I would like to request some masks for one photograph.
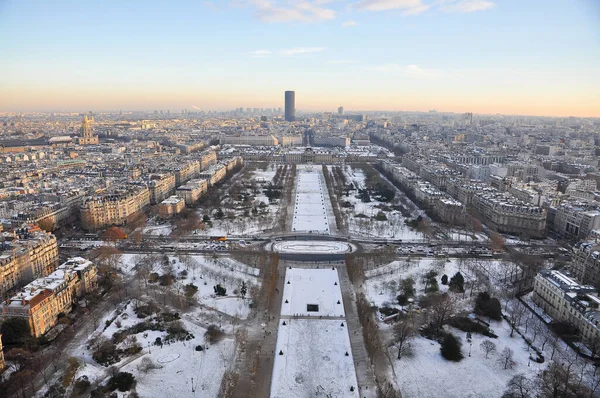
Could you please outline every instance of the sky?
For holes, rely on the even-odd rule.
[[[437,111],[562,116],[600,116],[600,1],[596,0],[151,0],[0,0],[0,111],[84,111],[182,109],[220,110],[241,107],[283,107],[284,90],[296,90],[296,109],[334,111],[342,104],[346,110],[374,110]]]

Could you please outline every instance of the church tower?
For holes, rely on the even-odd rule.
[[[90,121],[85,114],[82,124],[80,128],[80,137],[78,141],[79,145],[96,145],[99,143],[98,136],[93,135],[93,132],[91,126]]]

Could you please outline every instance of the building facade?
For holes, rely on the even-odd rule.
[[[578,330],[581,336],[586,339],[600,338],[600,311],[598,311],[600,300],[594,287],[582,285],[558,271],[552,270],[542,270],[536,277],[534,281],[533,301],[555,320],[571,322]]]
[[[285,103],[285,121],[291,122],[295,121],[295,92],[293,91],[285,91],[284,97]]]
[[[583,283],[595,286],[600,286],[600,244],[595,241],[583,241],[576,244],[573,249],[572,261],[570,267],[576,278]]]
[[[41,276],[47,275],[54,271],[58,265],[58,249],[56,237],[53,234],[42,231],[33,231],[27,228],[18,230],[16,234],[5,238],[10,239],[0,243],[0,296],[5,297],[9,291],[17,287],[30,282],[34,279]]]
[[[177,196],[171,196],[160,203],[158,207],[158,212],[160,217],[167,218],[172,216],[178,214],[185,209],[185,205],[186,203],[184,199]]]
[[[157,204],[170,196],[174,192],[175,188],[176,180],[173,174],[167,173],[169,174],[151,174],[149,177],[149,182],[148,186],[150,195],[150,204]]]
[[[42,278],[37,279],[26,286],[18,293],[4,302],[2,306],[2,319],[18,317],[27,319],[29,324],[32,336],[37,338],[48,332],[57,322],[59,313],[65,314],[71,311],[73,302],[84,294],[93,290],[96,286],[97,274],[95,264],[82,258],[73,258],[61,265],[52,273]]]
[[[80,210],[82,226],[85,230],[94,230],[113,225],[122,225],[126,224],[128,220],[150,204],[150,192],[147,187],[133,186],[131,187],[123,187],[110,193],[98,196],[89,197],[83,203]]]
[[[176,194],[177,197],[183,199],[186,206],[193,206],[203,194],[207,191],[208,187],[208,181],[205,179],[195,179],[182,186],[177,189]]]

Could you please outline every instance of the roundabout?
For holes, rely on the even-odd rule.
[[[287,241],[277,242],[272,245],[272,251],[280,253],[293,254],[342,254],[354,252],[357,248],[355,246],[349,243],[337,241],[310,240],[304,241],[298,241]]]

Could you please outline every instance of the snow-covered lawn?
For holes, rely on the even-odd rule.
[[[296,184],[296,195],[294,207],[294,216],[292,224],[292,231],[301,232],[310,232],[326,234],[330,232],[325,200],[330,200],[324,195],[327,191],[321,169],[315,166],[306,166],[304,167],[298,167],[298,172]]]
[[[197,325],[194,332],[196,339],[192,341],[151,348],[151,354],[146,354],[162,368],[143,373],[137,369],[142,360],[140,358],[123,367],[122,371],[130,372],[136,377],[137,383],[136,390],[141,397],[161,396],[182,397],[217,397],[221,380],[225,371],[233,365],[235,351],[235,344],[233,340],[228,338],[214,345],[209,345],[204,351],[198,352],[194,349],[196,345],[204,344],[203,337],[205,330]]]
[[[356,249],[352,245],[344,242],[328,241],[287,241],[285,242],[278,242],[273,245],[272,250],[277,252],[286,253],[325,253],[330,254],[351,252]]]
[[[356,376],[347,328],[344,321],[336,320],[302,319],[286,319],[280,321],[277,342],[274,359],[274,365],[271,389],[271,398],[301,398],[318,396],[327,397],[359,397]],[[350,387],[354,387],[354,392],[350,391]],[[286,325],[281,325],[284,320]],[[284,355],[279,355],[280,350]]]
[[[149,226],[143,229],[144,234],[148,234],[158,236],[167,236],[171,234],[172,230],[172,228],[170,224],[163,224],[165,225]]]
[[[365,272],[367,279],[365,282],[365,287],[368,298],[375,305],[380,307],[389,304],[396,306],[396,297],[399,293],[398,288],[398,283],[401,279],[412,278],[415,282],[416,296],[422,296],[425,285],[422,277],[429,271],[433,270],[438,273],[437,277],[439,288],[441,292],[448,291],[448,286],[440,283],[441,276],[445,274],[450,278],[455,274],[460,271],[466,281],[471,280],[471,274],[465,266],[461,266],[456,259],[441,259],[425,258],[406,258],[406,259],[395,261],[387,265],[374,269]]]
[[[513,338],[510,337],[510,328],[507,322],[493,322],[490,326],[499,337],[495,340],[478,334],[472,334],[471,358],[468,355],[470,346],[463,331],[452,328],[447,329],[462,340],[462,351],[465,358],[458,363],[445,360],[440,353],[440,346],[437,342],[418,337],[411,343],[413,353],[412,357],[404,357],[400,360],[394,359],[394,366],[401,392],[404,398],[425,398],[443,397],[452,398],[475,397],[488,398],[501,397],[510,378],[517,374],[522,373],[531,378],[538,372],[546,367],[548,362],[541,364],[532,361],[528,364],[529,353],[522,337],[515,333]],[[500,354],[505,347],[513,349],[516,365],[511,369],[504,369],[504,364],[499,362]],[[496,346],[496,353],[490,353],[488,359],[479,345],[485,340],[491,340]],[[390,355],[395,359],[396,351],[392,347]]]
[[[344,170],[347,183],[352,183],[356,190],[350,192],[348,196],[343,196],[343,200],[349,202],[354,206],[351,208],[341,208],[348,222],[349,234],[359,236],[368,236],[380,238],[387,238],[400,239],[404,241],[424,241],[423,234],[405,224],[405,219],[400,211],[396,210],[387,211],[383,211],[387,218],[387,221],[378,221],[373,219],[381,210],[380,206],[391,206],[393,203],[384,203],[372,198],[370,202],[365,203],[358,196],[358,189],[366,189],[364,172],[358,168],[353,168],[348,164]],[[398,204],[398,197],[404,194],[396,189],[396,198],[393,202]],[[405,201],[409,201],[407,197]]]
[[[309,316],[330,316],[343,317],[345,313],[342,301],[341,291],[339,285],[339,279],[337,270],[332,268],[312,269],[292,268],[287,270],[286,275],[286,281],[283,296],[283,301],[281,311],[281,315],[292,316],[296,315]],[[319,307],[312,311],[307,311],[307,305],[316,305]]]
[[[250,312],[249,299],[243,299],[235,291],[239,291],[242,281],[246,283],[248,294],[259,283],[258,278],[259,270],[229,258],[194,255],[185,257],[168,256],[169,265],[177,279],[172,287],[175,291],[189,284],[195,285],[198,289],[194,297],[200,306],[218,311],[243,319],[247,318]],[[122,272],[130,274],[134,272],[135,264],[140,255],[128,253],[122,255]],[[166,271],[166,267],[160,261],[152,265],[151,272],[155,272],[162,276]],[[221,284],[227,291],[227,295],[223,297],[216,296],[214,290],[216,284]]]
[[[365,272],[367,278],[365,286],[368,297],[374,305],[381,306],[386,303],[394,304],[399,293],[398,286],[400,279],[411,278],[415,281],[417,295],[423,295],[424,283],[423,278],[428,271],[436,271],[439,288],[441,292],[447,291],[448,286],[441,284],[441,277],[445,274],[449,279],[458,272],[462,273],[466,283],[477,278],[484,279],[489,278],[494,284],[499,285],[506,280],[510,279],[511,275],[523,272],[516,264],[497,260],[445,258],[423,258],[407,257]]]
[[[204,229],[195,230],[195,235],[206,236],[249,236],[258,234],[267,229],[274,228],[279,221],[276,216],[280,208],[281,200],[274,204],[270,202],[264,191],[267,186],[272,183],[276,173],[276,167],[271,165],[265,170],[246,170],[251,175],[247,180],[238,178],[236,185],[250,183],[252,187],[245,186],[240,190],[250,195],[251,200],[248,202],[236,201],[228,195],[222,197],[222,209],[224,216],[220,218],[216,217],[214,209],[200,207],[196,210],[200,216],[208,215],[211,219],[210,223],[206,223]]]
[[[142,348],[141,352],[133,356],[123,358],[114,365],[122,371],[133,373],[137,382],[136,390],[140,396],[174,396],[185,397],[190,396],[217,397],[223,375],[233,362],[235,354],[235,344],[233,338],[227,337],[213,345],[208,345],[203,337],[207,329],[185,320],[181,320],[184,327],[195,336],[192,340],[176,342],[159,346],[154,345],[156,338],[164,339],[166,332],[148,330],[134,335]],[[143,321],[133,312],[133,304],[128,304],[119,316],[115,310],[101,321],[97,330],[92,335],[103,335],[110,340],[114,333]],[[96,363],[92,358],[92,353],[83,345],[68,354],[79,359],[81,363],[86,363],[77,372],[76,378],[86,375],[92,383],[95,381],[106,382],[110,376],[107,368]],[[145,372],[139,368],[144,358],[149,358],[157,368]],[[194,350],[198,344],[209,348],[199,352]],[[113,321],[105,330],[105,320]],[[196,394],[192,393],[192,377]],[[120,393],[119,397],[126,397],[127,393]]]

